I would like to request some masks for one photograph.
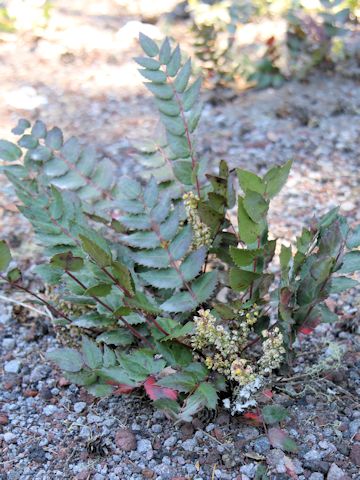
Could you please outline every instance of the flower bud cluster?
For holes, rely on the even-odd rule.
[[[279,367],[282,361],[285,350],[283,343],[283,336],[278,327],[276,327],[271,330],[266,330],[262,331],[262,335],[265,339],[262,344],[263,352],[262,356],[258,362],[259,367],[262,374],[269,374],[273,370]]]
[[[208,246],[212,244],[211,237],[210,228],[204,223],[201,220],[197,210],[198,208],[199,197],[192,192],[188,192],[183,195],[183,197],[187,218],[193,230],[194,236],[193,243],[193,247],[196,249],[202,246]]]

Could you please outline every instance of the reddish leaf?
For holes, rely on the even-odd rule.
[[[131,393],[134,389],[134,387],[128,386],[130,385],[116,383],[116,382],[110,380],[105,383],[112,385],[113,385],[117,387],[113,392],[113,394],[118,395]]]
[[[154,377],[150,376],[144,383],[144,387],[147,394],[152,400],[157,400],[163,398],[171,399],[172,400],[176,400],[177,398],[177,391],[174,390],[170,388],[163,387],[156,385],[156,381]]]
[[[259,423],[263,422],[262,421],[261,417],[258,413],[252,412],[247,412],[243,414],[243,417],[249,420],[255,421]]]
[[[300,333],[301,333],[305,335],[307,335],[311,334],[314,330],[312,328],[308,327],[302,327],[298,330],[299,332]]]

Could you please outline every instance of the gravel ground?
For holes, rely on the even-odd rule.
[[[44,352],[58,344],[48,319],[0,300],[1,387],[0,392],[0,480],[26,479],[167,480],[253,479],[258,464],[267,465],[270,480],[300,479],[335,480],[360,479],[360,381],[359,316],[360,290],[353,289],[349,294],[331,298],[327,303],[339,316],[339,323],[317,327],[312,337],[302,337],[297,347],[297,358],[287,383],[280,377],[274,380],[274,401],[288,407],[290,417],[283,427],[300,447],[297,453],[286,454],[271,447],[262,426],[247,421],[242,417],[231,417],[221,409],[213,415],[202,415],[191,424],[175,426],[141,397],[115,397],[98,401],[68,382],[44,360]],[[294,158],[294,166],[287,185],[273,204],[269,218],[274,236],[291,242],[305,223],[338,203],[353,225],[360,223],[359,141],[360,137],[360,90],[356,81],[338,76],[317,75],[304,84],[291,82],[279,90],[253,91],[231,95],[226,102],[220,92],[207,94],[203,122],[200,129],[199,151],[213,162],[225,157],[231,164],[262,172],[271,164]],[[120,12],[109,0],[107,15],[94,14],[81,0],[77,0],[53,17],[53,26],[33,43],[26,37],[0,43],[0,58],[3,62],[1,83],[4,102],[0,104],[0,133],[7,136],[17,117],[41,118],[96,145],[101,154],[111,157],[119,166],[119,171],[129,173],[133,168],[129,155],[131,148],[129,138],[146,135],[153,130],[153,107],[130,60],[137,48],[133,43],[115,43],[127,21],[135,18]],[[27,259],[23,265],[30,270],[33,253],[25,239],[30,233],[29,226],[15,215],[10,195],[0,200],[1,235]],[[71,42],[71,33],[86,32],[88,41]],[[21,91],[29,103],[26,111],[15,103]],[[1,178],[4,193],[9,186]]]

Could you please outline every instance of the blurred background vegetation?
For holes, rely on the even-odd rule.
[[[359,35],[360,2],[356,0],[191,0],[184,1],[164,0],[113,0],[118,5],[136,17],[146,26],[156,25],[164,34],[180,38],[182,45],[188,53],[195,57],[195,66],[202,70],[206,87],[255,88],[278,87],[291,78],[304,79],[315,69],[342,71],[348,75],[358,76],[360,60]],[[7,0],[0,3],[0,32],[7,35],[41,35],[41,31],[47,28],[57,9],[61,9],[66,2],[51,0]]]

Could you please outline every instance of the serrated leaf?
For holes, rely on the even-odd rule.
[[[212,384],[207,382],[203,382],[202,384],[201,382],[197,390],[197,391],[203,398],[204,404],[207,408],[214,409],[215,409],[218,401],[218,396],[216,390]]]
[[[61,268],[68,271],[74,271],[72,272],[78,271],[82,269],[84,264],[84,260],[80,257],[73,256],[72,251],[67,251],[69,252],[61,253],[56,255],[51,258],[50,262],[54,267]]]
[[[348,236],[346,243],[347,247],[350,249],[356,248],[360,247],[360,225],[359,225],[353,229]]]
[[[160,241],[156,233],[152,232],[138,232],[126,235],[123,235],[120,237],[122,241],[130,246],[135,247],[146,249],[152,249],[160,246]]]
[[[172,388],[179,391],[179,392],[183,392],[187,393],[194,389],[196,385],[197,381],[191,373],[186,372],[184,373],[177,373],[169,375],[159,380],[158,384],[162,386]]]
[[[343,258],[341,267],[338,271],[338,273],[353,273],[360,270],[360,251],[352,251],[346,253]]]
[[[144,383],[144,388],[147,394],[151,400],[157,400],[165,398],[165,399],[176,400],[177,396],[177,392],[175,390],[157,385],[156,380],[152,375]]]
[[[151,70],[157,70],[159,69],[161,64],[156,60],[154,58],[142,57],[135,57],[134,59],[136,63],[145,68]]]
[[[185,128],[183,120],[180,116],[168,116],[163,114],[159,114],[163,124],[168,132],[174,135],[179,136],[183,136],[185,132]]]
[[[158,98],[155,98],[155,102],[160,112],[167,116],[171,116],[176,117],[181,114],[180,113],[180,109],[178,105],[173,99],[169,100],[162,100]]]
[[[191,287],[196,296],[199,303],[205,302],[213,293],[217,284],[217,273],[214,269],[213,271],[207,272],[202,275],[195,280],[191,283]]]
[[[79,352],[74,349],[68,348],[59,348],[51,351],[46,354],[47,358],[52,361],[62,369],[68,372],[78,372],[83,368],[84,362],[82,357]]]
[[[111,349],[106,345],[104,345],[103,354],[103,364],[105,368],[112,367],[116,365],[116,356],[113,350]]]
[[[125,196],[131,200],[137,199],[140,195],[142,190],[141,184],[139,182],[132,178],[127,176],[123,176],[119,178],[118,183],[119,189]]]
[[[169,262],[169,257],[166,251],[161,248],[157,248],[157,249],[145,251],[133,252],[132,251],[131,255],[135,262],[141,265],[149,267],[158,268],[164,268],[168,266]]]
[[[240,186],[245,194],[249,190],[262,194],[265,192],[266,185],[260,177],[253,173],[242,169],[237,169],[237,174]]]
[[[246,194],[243,200],[243,206],[246,212],[252,221],[258,223],[262,221],[266,216],[269,206],[268,202],[266,202],[262,195],[256,192],[249,190],[247,190]]]
[[[86,387],[86,390],[92,395],[96,397],[104,397],[112,394],[114,388],[110,385],[102,384],[93,384],[91,385]]]
[[[180,268],[181,273],[186,281],[189,281],[196,277],[201,270],[201,269],[204,264],[206,256],[206,248],[203,246],[186,257],[182,264]]]
[[[171,213],[166,221],[160,225],[160,236],[162,240],[168,241],[172,240],[175,236],[179,227],[180,217],[179,209],[175,207],[175,210]]]
[[[190,160],[178,160],[173,162],[173,169],[175,177],[183,184],[186,185],[192,185],[193,181],[192,182],[192,177],[193,173],[192,164]]]
[[[177,45],[175,49],[173,51],[170,58],[169,62],[167,63],[166,70],[168,75],[172,77],[176,75],[179,70],[181,63],[181,54],[179,45]]]
[[[279,405],[268,405],[262,408],[262,416],[266,424],[272,424],[276,423],[281,422],[287,418],[289,414],[288,413],[287,409]]]
[[[230,268],[229,280],[231,288],[236,291],[242,291],[247,289],[255,280],[259,278],[259,274],[250,271],[242,270],[238,268]]]
[[[131,230],[147,230],[151,228],[151,222],[148,215],[146,214],[138,215],[123,215],[118,218],[122,225]]]
[[[79,237],[82,243],[83,248],[95,262],[100,268],[110,266],[112,262],[111,254],[103,249],[93,241],[80,233]]]
[[[8,267],[12,259],[11,253],[9,248],[5,240],[1,240],[0,243],[0,272],[4,272]]]
[[[262,227],[260,223],[254,222],[249,216],[243,205],[243,200],[240,196],[238,199],[238,227],[240,239],[245,243],[249,245],[255,242],[260,235],[262,231]]]
[[[88,288],[84,291],[84,295],[87,296],[91,296],[102,297],[106,296],[110,293],[112,288],[112,284],[104,283],[99,283]]]
[[[181,230],[170,244],[169,247],[169,251],[171,255],[174,260],[179,260],[184,257],[184,256],[188,251],[192,243],[193,235],[191,227],[188,225],[181,229]]]
[[[175,313],[194,310],[198,304],[197,300],[192,297],[189,292],[178,292],[173,295],[162,304],[160,305],[161,309],[167,312],[171,312]]]
[[[332,278],[331,282],[331,286],[330,293],[340,293],[342,292],[358,286],[359,284],[360,283],[355,280],[344,276],[342,276],[338,277]]]
[[[158,199],[158,188],[157,183],[154,177],[151,177],[151,178],[148,183],[144,190],[143,195],[144,202],[146,206],[150,209],[154,207]]]
[[[252,264],[255,258],[263,254],[263,250],[261,249],[242,249],[231,246],[230,245],[229,250],[231,257],[236,265],[240,267],[245,266]]]
[[[182,100],[183,102],[183,108],[185,112],[189,111],[195,104],[198,100],[201,86],[201,79],[199,78],[184,92]]]
[[[191,64],[191,59],[189,58],[185,63],[179,72],[175,79],[174,84],[175,88],[178,93],[183,93],[187,86],[189,81],[192,69]]]
[[[84,335],[82,338],[82,351],[85,363],[89,368],[94,369],[102,367],[102,353],[100,348],[96,344],[96,343]]]
[[[170,268],[168,269],[163,269],[153,270],[146,272],[141,273],[140,276],[146,283],[153,286],[157,288],[171,288],[171,289],[179,287],[183,284],[181,278],[174,268]]]
[[[160,312],[159,308],[158,307],[155,303],[153,299],[149,299],[148,296],[141,292],[136,292],[134,296],[128,299],[127,300],[127,304],[129,307],[133,307],[142,311],[150,313],[159,314]]]
[[[282,166],[277,166],[270,169],[265,175],[263,179],[266,184],[266,192],[269,197],[272,198],[278,194],[286,182],[292,165],[292,161],[289,161]]]
[[[46,146],[52,149],[53,150],[60,150],[63,145],[63,134],[61,130],[57,127],[55,127],[49,131],[48,132],[46,136],[45,141]]]
[[[119,261],[116,261],[112,263],[112,268],[111,268],[113,275],[120,285],[126,289],[130,294],[134,294],[131,275],[129,269],[123,264]]]
[[[10,142],[6,140],[0,140],[0,158],[1,160],[10,161],[14,161],[18,159],[22,156],[22,152],[21,149],[11,142]]]
[[[156,43],[149,37],[141,32],[139,34],[139,38],[140,44],[145,53],[150,57],[154,57],[159,53],[159,49]]]
[[[292,452],[297,452],[298,448],[295,442],[290,438],[286,432],[278,428],[270,428],[268,431],[268,437],[271,444],[274,448],[279,448],[282,450]]]

